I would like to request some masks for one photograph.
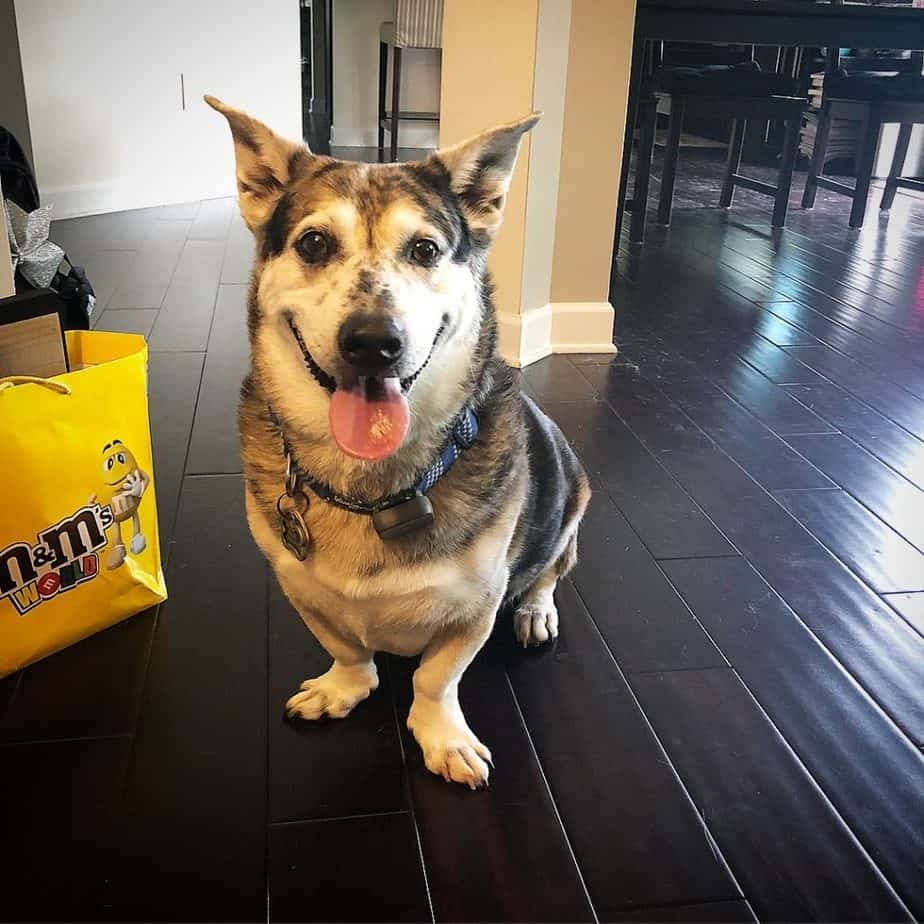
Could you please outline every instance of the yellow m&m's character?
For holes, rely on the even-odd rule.
[[[142,496],[150,483],[150,477],[139,468],[132,452],[120,440],[116,439],[104,446],[102,453],[102,487],[90,501],[110,506],[113,514],[115,533],[114,544],[106,563],[108,569],[112,570],[122,565],[126,557],[126,549],[123,541],[121,523],[132,519],[133,532],[130,542],[130,551],[137,555],[146,548],[146,538],[142,533],[138,510]]]

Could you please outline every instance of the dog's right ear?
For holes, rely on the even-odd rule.
[[[251,231],[256,231],[271,215],[290,178],[292,158],[297,155],[310,153],[305,145],[281,138],[268,127],[245,113],[228,106],[214,97],[207,95],[203,98],[207,104],[227,118],[233,139],[236,161],[236,174],[241,214]]]

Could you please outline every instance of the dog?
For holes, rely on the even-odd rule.
[[[544,643],[559,634],[553,589],[576,562],[578,529],[590,496],[589,481],[561,431],[517,388],[510,368],[498,357],[495,307],[485,258],[497,233],[522,137],[539,121],[536,115],[508,123],[411,164],[364,164],[315,155],[304,145],[283,139],[249,115],[206,97],[231,125],[241,215],[255,237],[256,255],[247,308],[252,367],[242,386],[239,417],[247,516],[251,530],[289,600],[334,662],[325,674],[305,681],[285,706],[290,719],[343,718],[378,686],[375,652],[422,657],[413,676],[414,697],[407,720],[430,772],[475,789],[487,784],[491,754],[467,724],[458,700],[459,679],[491,633],[498,610],[512,611],[516,636],[524,646]]]

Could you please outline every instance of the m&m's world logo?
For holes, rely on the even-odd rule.
[[[97,552],[107,544],[106,532],[114,521],[111,507],[95,504],[87,506],[37,534],[37,541],[34,545],[24,541],[15,542],[0,551],[0,601],[8,598],[19,614],[24,614],[46,600],[94,578],[100,569]]]

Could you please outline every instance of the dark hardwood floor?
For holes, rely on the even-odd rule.
[[[559,422],[593,477],[596,492],[583,527],[581,563],[558,591],[562,635],[553,646],[524,653],[504,620],[461,684],[468,718],[495,753],[491,788],[475,794],[430,777],[404,724],[413,662],[383,656],[380,689],[346,721],[294,727],[282,718],[285,698],[328,660],[280,593],[245,527],[235,428],[236,388],[248,364],[243,313],[252,244],[231,199],[56,222],[51,236],[88,270],[99,295],[98,328],[141,332],[149,338],[152,430],[170,600],[0,682],[0,782],[5,806],[0,914],[4,920],[463,921],[905,921],[924,918],[924,203],[901,191],[887,222],[871,207],[863,232],[847,231],[848,200],[821,191],[815,212],[792,211],[787,232],[770,234],[768,200],[742,191],[730,213],[717,210],[716,157],[684,153],[672,228],[650,227],[645,247],[621,246],[614,274],[618,356],[553,356],[522,372],[521,383]]]

